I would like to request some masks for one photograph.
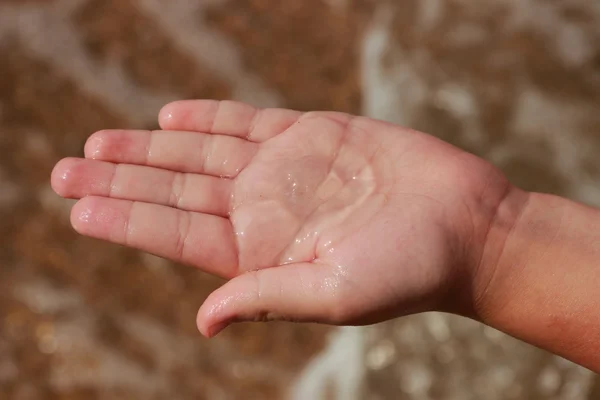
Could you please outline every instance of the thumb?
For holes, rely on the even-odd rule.
[[[265,269],[246,273],[233,279],[212,293],[200,308],[197,318],[197,325],[201,333],[208,337],[213,337],[233,322],[253,321],[288,320],[306,322],[341,323],[342,319],[341,305],[344,303],[339,299],[341,292],[341,286],[344,276],[338,269],[323,263],[313,262],[314,263],[293,264]]]

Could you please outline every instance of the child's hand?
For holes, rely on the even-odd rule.
[[[335,113],[302,113],[280,109],[258,110],[238,102],[184,101],[168,105],[160,112],[160,125],[166,131],[101,131],[91,137],[85,147],[86,159],[64,159],[56,167],[51,178],[54,189],[63,197],[82,198],[72,210],[72,224],[79,233],[141,249],[232,280],[213,293],[200,309],[197,323],[203,334],[212,336],[233,321],[282,319],[340,324],[369,324],[419,311],[441,310],[473,314],[476,300],[486,286],[476,279],[488,231],[498,206],[511,187],[498,171],[487,163],[432,137],[375,120]]]

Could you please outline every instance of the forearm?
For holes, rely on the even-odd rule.
[[[477,316],[485,323],[520,339],[563,356],[600,373],[600,211],[595,209],[554,196],[527,193],[514,188],[500,207],[488,237],[481,266],[475,282],[477,297]]]

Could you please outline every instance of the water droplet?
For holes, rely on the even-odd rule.
[[[78,220],[81,222],[85,223],[89,223],[91,220],[92,214],[92,210],[88,208],[87,208],[79,214]]]

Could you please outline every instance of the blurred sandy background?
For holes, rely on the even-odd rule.
[[[192,270],[137,252],[78,237],[67,224],[70,205],[52,193],[47,179],[54,162],[67,155],[81,155],[85,138],[97,129],[123,127],[154,128],[157,109],[168,100],[183,98],[233,98],[264,106],[338,110],[372,116],[427,131],[492,161],[525,189],[558,193],[600,207],[600,3],[596,0],[287,0],[0,0],[0,399],[318,399],[495,400],[595,400],[600,399],[600,380],[588,371],[471,322],[434,313],[372,327],[339,329],[285,324],[241,325],[210,341],[201,338],[194,325],[197,307],[219,281]]]

